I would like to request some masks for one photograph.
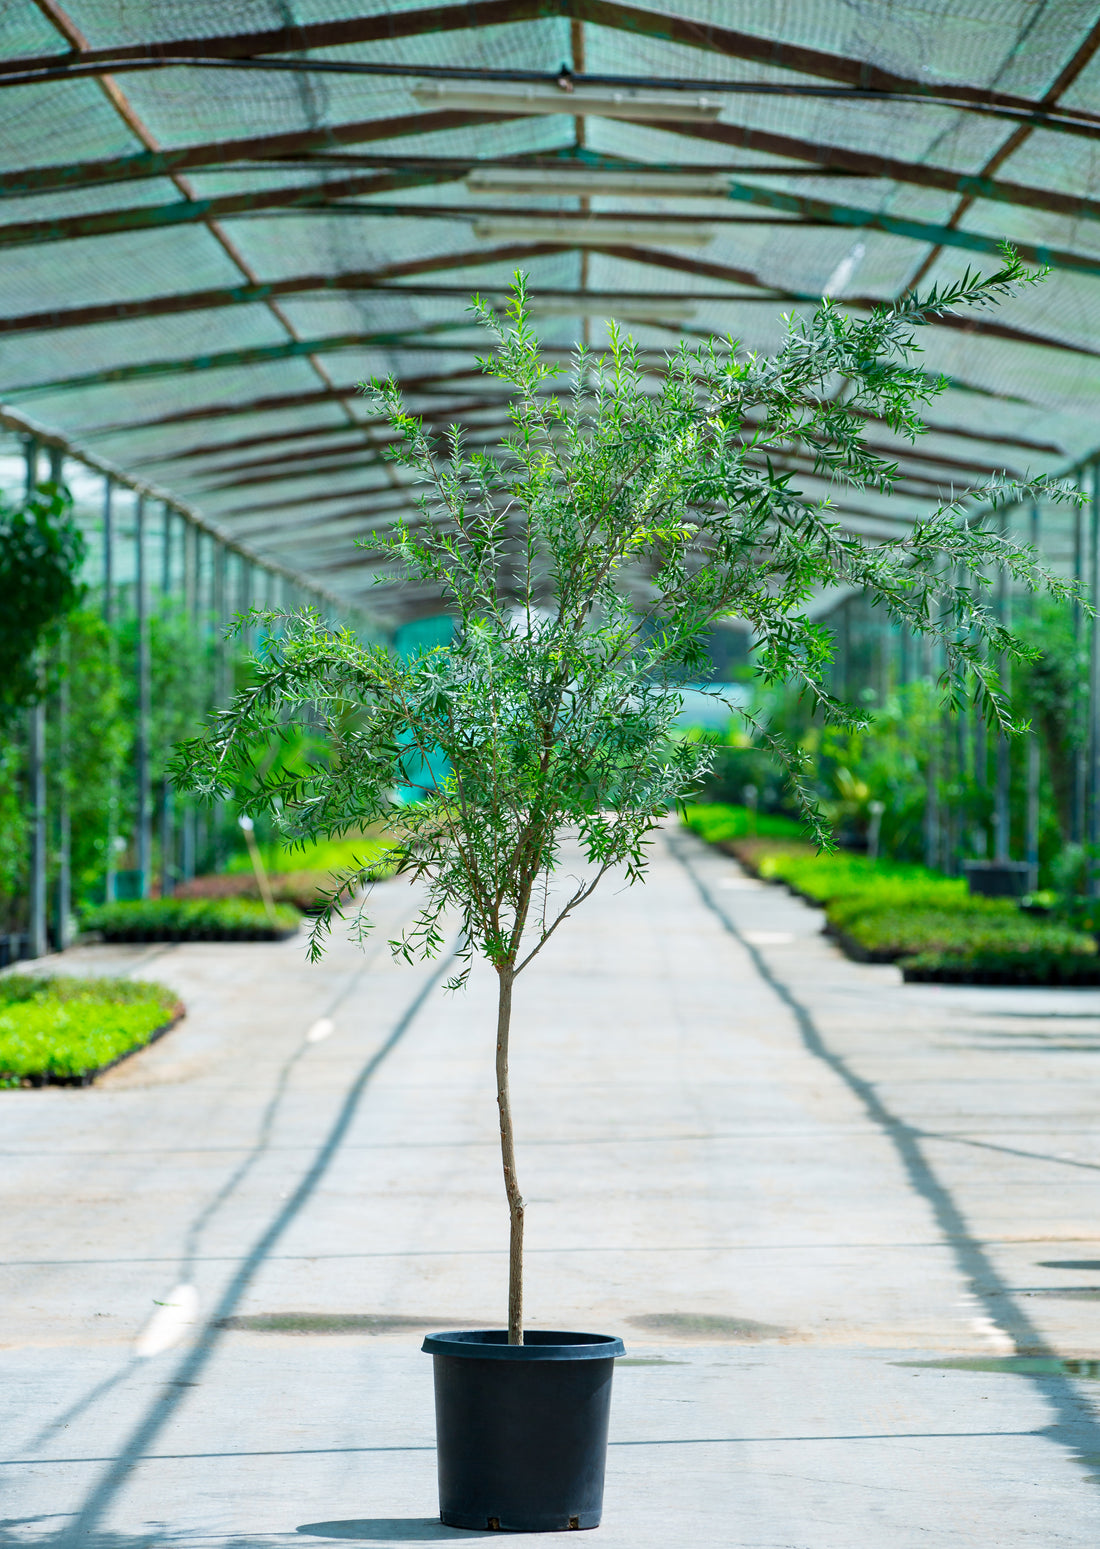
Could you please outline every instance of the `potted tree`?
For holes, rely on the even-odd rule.
[[[435,591],[455,621],[452,643],[404,659],[305,613],[283,619],[250,684],[178,758],[178,781],[214,799],[245,790],[250,811],[272,813],[288,834],[307,841],[379,820],[389,825],[399,866],[424,888],[423,908],[394,950],[409,959],[438,953],[452,920],[461,926],[460,968],[449,987],[461,987],[477,954],[497,973],[496,1095],[510,1240],[506,1328],[431,1335],[423,1346],[435,1356],[441,1517],[453,1526],[521,1531],[596,1526],[600,1517],[611,1371],[620,1340],[593,1333],[527,1330],[523,1321],[523,1206],[507,1079],[515,982],[610,870],[642,880],[649,834],[708,768],[710,748],[672,736],[683,675],[698,671],[706,629],[733,613],[752,626],[761,677],[796,683],[839,722],[860,723],[826,688],[830,638],[804,611],[814,588],[839,584],[864,589],[902,625],[942,643],[948,700],[974,692],[995,722],[1010,725],[990,659],[1024,650],[998,624],[986,604],[989,571],[1002,566],[1030,586],[1037,583],[1034,555],[966,516],[959,499],[944,503],[895,542],[869,541],[839,527],[826,505],[801,496],[782,463],[794,448],[845,487],[891,489],[898,471],[864,444],[868,420],[915,438],[922,428],[917,411],[941,386],[914,363],[913,329],[946,309],[984,306],[1032,280],[1009,249],[999,270],[853,319],[825,302],[810,320],[788,319],[786,340],[773,359],[743,354],[732,341],[679,350],[654,371],[613,325],[606,354],[578,350],[563,394],[531,328],[522,275],[503,318],[475,300],[472,310],[497,343],[481,368],[510,387],[512,428],[496,454],[468,453],[457,427],[440,444],[405,407],[393,380],[371,386],[396,435],[391,455],[421,488],[419,515],[365,541],[393,573]],[[266,773],[255,749],[304,716],[327,729],[332,756],[306,773]],[[998,480],[966,495],[991,507],[1041,491],[1045,499],[1074,499],[1070,488],[1040,480],[1025,487]],[[419,803],[394,804],[411,762],[434,773]],[[580,880],[554,884],[565,836],[584,854]],[[310,938],[316,959],[350,877],[341,877]],[[792,756],[776,744],[818,838],[827,839]],[[1042,583],[1061,596],[1071,590],[1045,574]],[[955,580],[961,566],[975,579],[969,590]]]

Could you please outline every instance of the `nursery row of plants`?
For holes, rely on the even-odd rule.
[[[142,540],[145,557],[144,608],[137,608],[133,498],[116,489],[111,565],[105,565],[103,507],[76,507],[56,471],[23,498],[0,498],[0,591],[6,604],[0,623],[0,966],[15,954],[10,943],[27,931],[34,808],[31,720],[38,704],[44,760],[49,935],[55,943],[86,923],[87,912],[104,903],[145,898],[242,863],[251,878],[233,801],[206,803],[182,796],[171,787],[170,764],[176,744],[199,730],[209,712],[248,681],[250,648],[260,643],[255,627],[227,641],[223,625],[238,606],[248,606],[239,557],[216,553],[212,538],[189,535],[190,561],[184,561],[185,533],[169,540],[169,519],[148,519]],[[280,900],[307,908],[329,873],[299,858],[271,857],[274,869],[291,874]],[[271,751],[271,768],[316,756],[307,733],[298,733]],[[139,749],[148,778],[148,847],[139,844]],[[260,816],[257,836],[273,850],[275,837]],[[231,557],[238,583],[230,584],[226,570]]]
[[[947,715],[936,679],[942,663],[917,651],[910,639],[859,597],[851,597],[830,616],[829,627],[838,636],[831,688],[867,715],[869,724],[859,731],[827,723],[794,690],[750,688],[755,722],[799,751],[810,790],[842,844],[865,847],[870,841],[879,855],[958,875],[965,860],[990,857],[997,847],[996,790],[999,759],[1006,769],[1007,852],[1022,861],[1033,846],[1038,887],[1066,894],[1085,891],[1087,861],[1088,633],[1074,608],[1044,602],[1018,606],[1012,627],[1036,657],[1012,665],[1007,686],[1012,715],[1031,729],[1002,743],[969,705]],[[732,723],[701,794],[701,800],[743,805],[747,796],[762,814],[797,815],[785,768],[752,732]]]
[[[976,897],[968,891],[967,883],[917,864],[877,860],[845,850],[823,854],[807,841],[797,823],[781,817],[760,818],[743,805],[716,804],[689,806],[684,814],[687,825],[709,843],[722,845],[756,876],[781,884],[825,912],[826,929],[850,956],[864,962],[897,963],[907,981],[974,983],[1072,985],[1100,984],[1100,958],[1089,918],[1067,905],[1064,911],[1031,912],[1012,899]]]
[[[167,1031],[184,1013],[174,992],[159,984],[122,978],[38,977],[22,972],[0,976],[0,1087],[53,1084],[86,1086],[99,1073]]]

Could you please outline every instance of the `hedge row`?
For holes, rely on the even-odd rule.
[[[0,1087],[48,1084],[85,1085],[98,1073],[158,1037],[184,1013],[174,993],[159,984],[131,980],[69,976],[41,977],[16,972],[0,977]]]
[[[322,894],[327,896],[335,880],[330,872],[308,871],[274,874],[268,878],[275,903],[286,905],[304,913],[320,911]],[[260,888],[254,875],[237,872],[227,872],[199,876],[177,886],[172,894],[173,900],[214,900],[241,899],[261,902]]]
[[[805,842],[750,837],[735,840],[728,846],[749,870],[765,879],[786,884],[794,893],[825,910],[828,930],[851,957],[867,962],[897,962],[908,982],[1100,985],[1100,964],[1095,937],[1073,925],[1022,912],[1014,900],[970,896],[964,880],[946,877],[919,866],[880,862],[848,853],[820,854]],[[716,808],[688,808],[687,824],[704,837],[721,828],[722,819]]]
[[[789,839],[797,841],[803,833],[801,826],[795,821],[782,816],[755,813],[747,807],[718,803],[687,805],[684,816],[688,827],[709,843],[722,844],[744,839],[754,835],[769,839]]]
[[[106,941],[131,942],[207,940],[246,941],[285,939],[298,931],[300,917],[297,910],[285,905],[276,905],[274,924],[268,917],[263,904],[245,898],[195,899],[171,898],[112,903],[87,912],[81,921],[84,931],[99,933]]]

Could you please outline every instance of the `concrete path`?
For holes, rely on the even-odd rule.
[[[895,970],[849,964],[820,936],[820,916],[676,830],[658,838],[648,888],[598,894],[519,982],[514,1070],[522,1184],[529,1203],[529,1322],[623,1333],[630,1355],[618,1368],[602,1543],[608,1549],[883,1549],[1095,1545],[1100,1535],[1100,1130],[1096,1112],[1100,993],[903,987]],[[430,1363],[417,1349],[425,1327],[502,1322],[506,1237],[492,1095],[493,982],[484,971],[458,1000],[442,996],[438,968],[396,968],[384,945],[413,903],[403,882],[375,890],[379,932],[365,954],[340,941],[321,967],[305,963],[301,944],[73,950],[58,965],[75,972],[127,971],[172,983],[190,1008],[179,1029],[87,1090],[0,1091],[2,1258],[0,1544],[258,1549],[327,1540],[386,1545],[480,1540],[437,1525]]]

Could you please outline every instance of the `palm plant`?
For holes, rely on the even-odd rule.
[[[459,986],[479,953],[497,972],[496,1078],[503,1169],[510,1219],[508,1342],[523,1343],[523,1201],[517,1175],[507,1073],[514,981],[610,870],[641,880],[652,830],[707,772],[710,746],[670,735],[680,704],[676,683],[701,666],[703,635],[717,620],[736,614],[753,629],[758,674],[769,683],[792,682],[841,726],[862,720],[826,688],[831,638],[805,611],[816,588],[840,585],[863,590],[903,626],[942,643],[947,702],[973,692],[994,722],[1012,729],[991,661],[1023,652],[988,606],[990,576],[1001,568],[1062,598],[1073,590],[1037,568],[1033,553],[967,517],[963,499],[991,508],[1041,492],[1045,499],[1076,499],[1070,487],[1040,479],[1023,486],[999,479],[942,503],[896,541],[870,541],[842,528],[826,503],[802,495],[787,464],[795,451],[842,487],[891,491],[899,471],[865,444],[868,421],[914,439],[923,429],[918,412],[944,385],[915,364],[914,329],[947,310],[984,307],[1036,280],[1006,248],[1002,268],[853,319],[825,301],[810,319],[794,317],[774,358],[743,353],[731,339],[678,350],[654,370],[612,324],[606,353],[578,349],[561,392],[531,326],[522,275],[502,318],[475,299],[472,310],[497,343],[481,368],[511,389],[511,430],[496,453],[468,452],[459,426],[439,440],[405,406],[393,380],[369,388],[396,435],[390,455],[418,489],[417,514],[366,540],[388,580],[396,574],[436,593],[455,621],[452,643],[402,659],[304,611],[273,632],[252,681],[177,758],[177,781],[214,799],[245,789],[250,811],[275,814],[287,834],[306,841],[385,821],[402,869],[424,886],[422,909],[392,949],[410,960],[440,951],[448,919],[461,923]],[[305,773],[270,770],[256,752],[295,720],[328,728],[331,756]],[[823,841],[823,821],[803,785],[797,756],[763,731]],[[411,757],[436,774],[417,804],[394,802]],[[578,880],[552,888],[567,836],[580,846],[587,868]],[[310,943],[317,956],[349,877],[341,877]]]

